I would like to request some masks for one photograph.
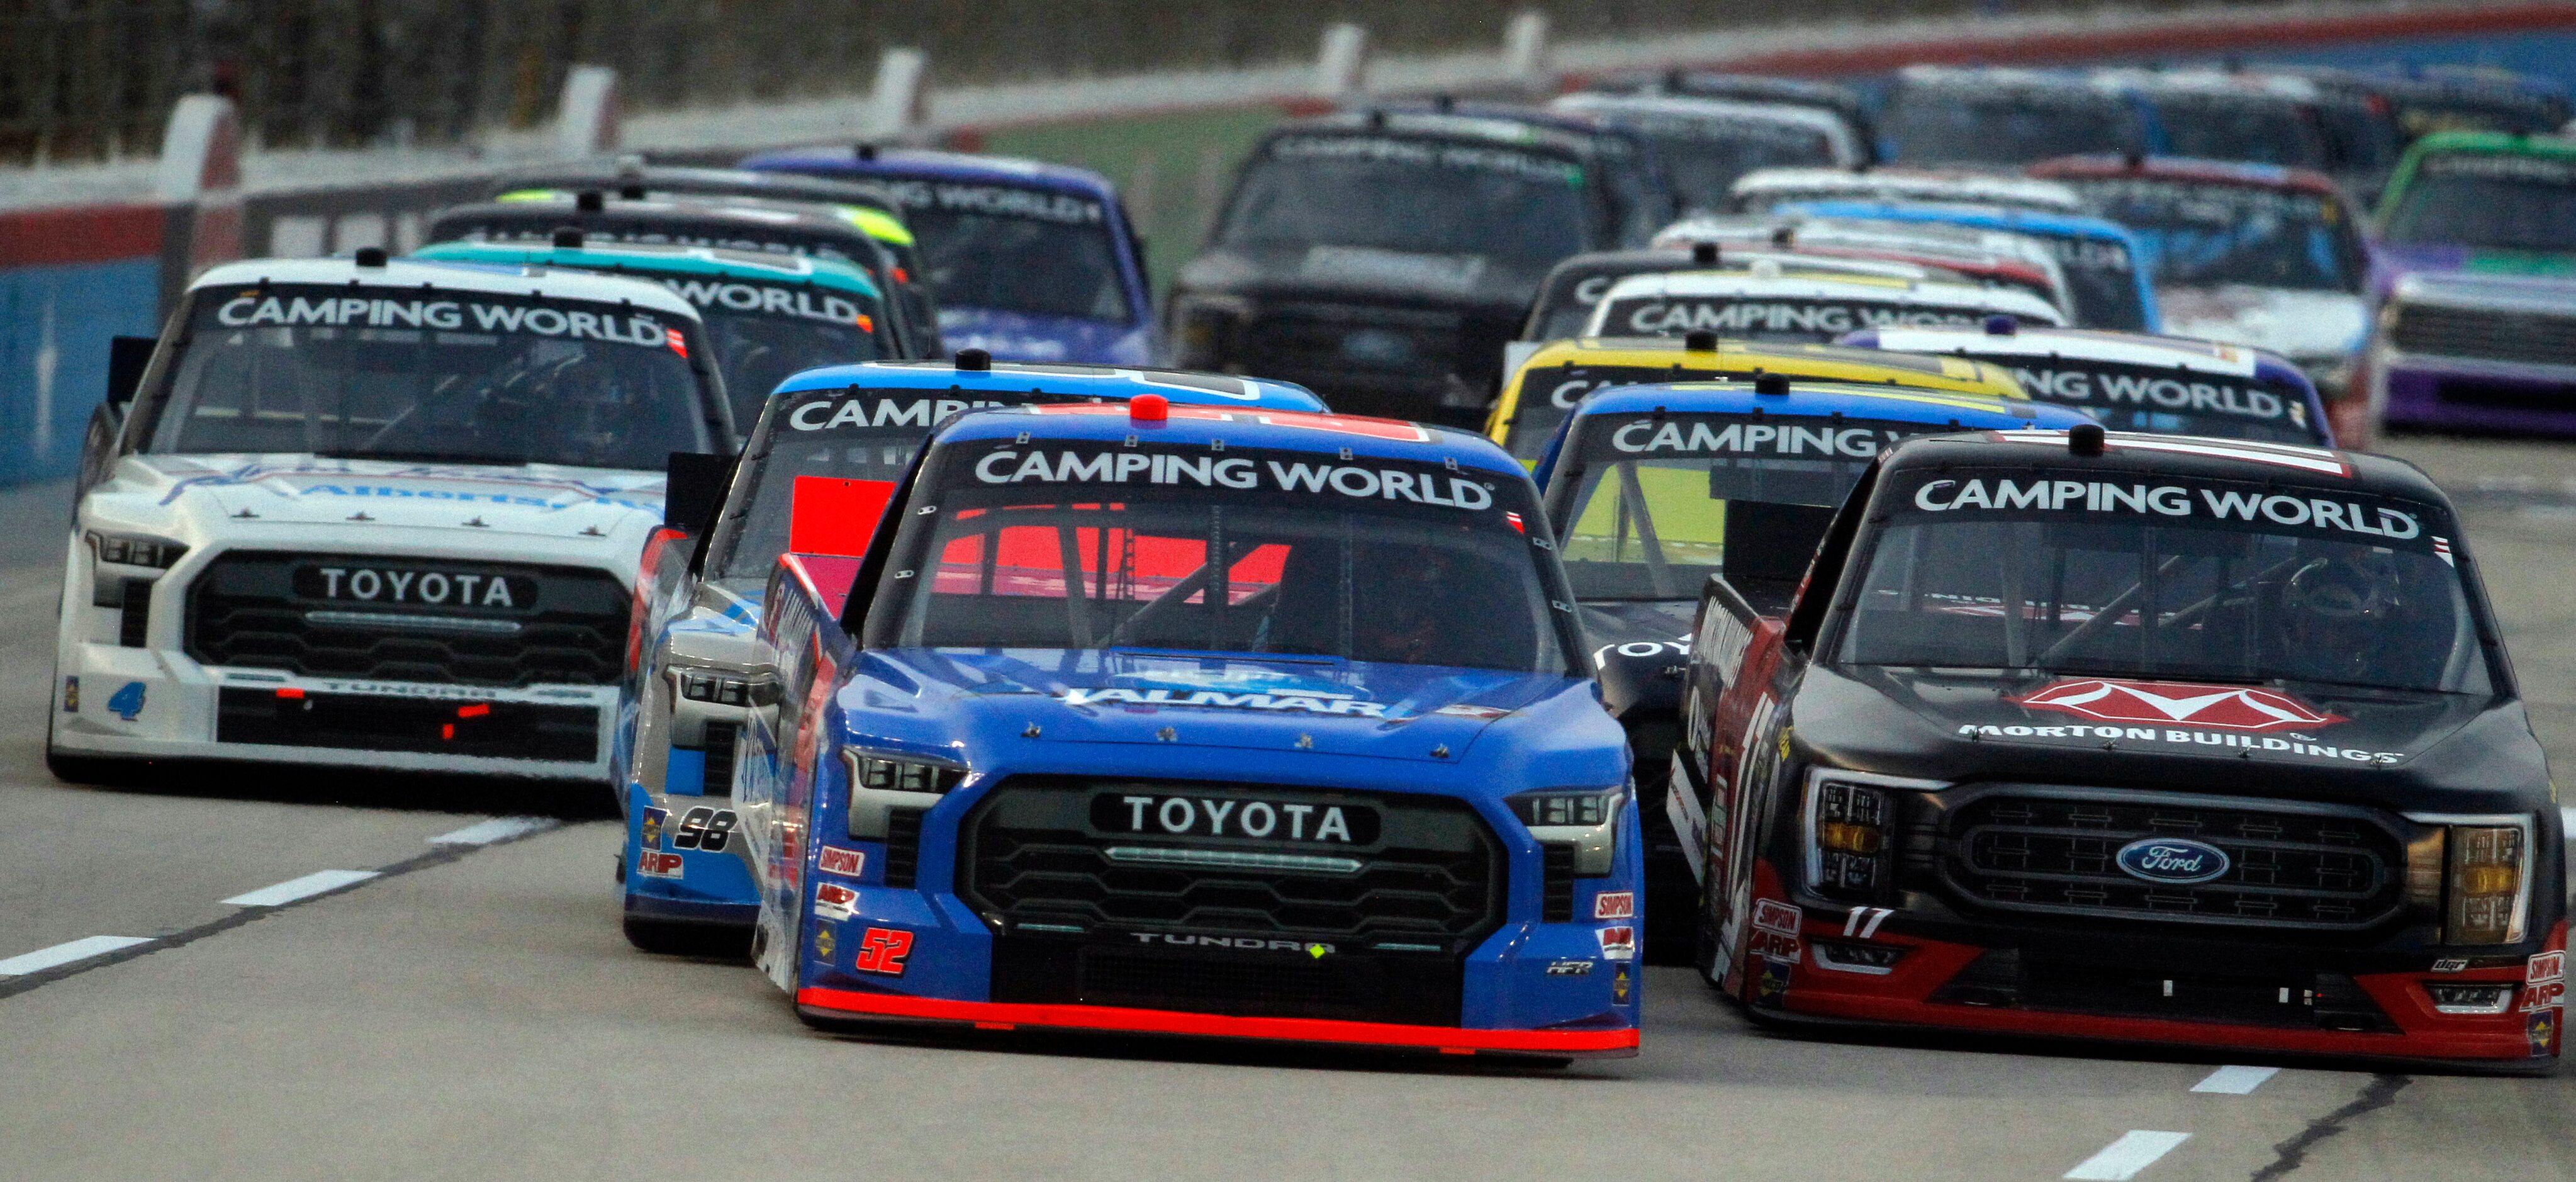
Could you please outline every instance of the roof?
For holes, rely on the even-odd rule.
[[[1739,200],[1781,193],[1845,193],[1860,197],[1884,196],[1909,200],[1956,201],[2000,204],[2080,213],[2086,208],[2080,195],[2062,184],[2044,179],[1964,170],[1900,167],[1887,167],[1861,171],[1818,168],[1757,168],[1736,179],[1729,192]]]
[[[2057,179],[2112,179],[2128,177],[2190,181],[2298,191],[2325,196],[2338,195],[2338,188],[2332,178],[2313,170],[2263,164],[2167,156],[2151,156],[2133,159],[2113,154],[2061,156],[2026,166],[2033,176]]]
[[[877,297],[882,294],[864,270],[838,260],[809,256],[756,253],[707,247],[605,242],[568,249],[534,241],[455,241],[426,245],[411,257],[451,261],[528,264],[656,275],[710,275],[761,283],[810,284]]]
[[[2097,71],[2091,76],[2094,83],[2139,92],[2151,98],[2170,96],[2195,96],[2254,99],[2288,103],[2317,103],[2326,97],[2313,80],[2292,74],[2258,70],[2181,69],[2150,70],[2133,68],[2113,68]]]
[[[1056,405],[991,408],[963,414],[934,437],[933,444],[1028,435],[1056,439],[1122,441],[1151,432],[1161,446],[1204,446],[1220,440],[1230,447],[1255,447],[1330,455],[1436,462],[1448,459],[1526,480],[1523,466],[1482,436],[1450,428],[1385,419],[1283,411],[1255,412],[1205,405],[1175,405],[1161,425],[1136,423],[1121,407]]]
[[[2328,484],[2350,483],[2448,508],[2448,498],[2418,467],[2394,457],[2289,444],[2109,431],[2103,456],[2073,456],[2064,431],[2036,430],[1931,437],[1907,441],[1889,453],[1884,462],[1888,471],[1950,465],[2111,470],[2149,476],[2256,481],[2295,480]]]
[[[1937,202],[1815,201],[1780,206],[1775,212],[1842,218],[1948,224],[2062,237],[2071,236],[2118,240],[2134,248],[2141,246],[2132,232],[2116,223],[2089,215],[2052,213],[1989,205]]]
[[[496,194],[529,189],[595,190],[614,196],[625,186],[643,186],[648,196],[682,194],[791,200],[896,208],[884,190],[866,182],[743,169],[638,164],[630,156],[614,163],[570,162],[518,168],[503,172],[494,185]]]
[[[1897,76],[1903,85],[1972,88],[2046,89],[2099,94],[2100,90],[2082,75],[2066,72],[2015,67],[1968,67],[1922,64],[1905,67]]]
[[[1880,220],[1764,215],[1698,215],[1680,220],[1655,233],[1652,244],[1676,247],[1703,239],[1768,241],[1780,228],[1792,230],[1792,246],[1882,247],[1938,262],[1944,257],[1983,267],[2006,261],[2030,264],[2052,279],[2059,278],[2059,265],[2045,244],[2012,232],[1930,222],[1897,223]]]
[[[1688,271],[1633,276],[1620,280],[1599,302],[1603,308],[1618,300],[1645,298],[1714,298],[1737,297],[1875,301],[1970,309],[2029,317],[2048,324],[2063,320],[2059,310],[2025,291],[1950,282],[1796,272],[1773,274],[1758,271]]]
[[[1307,388],[1293,383],[1184,371],[1054,363],[993,362],[990,371],[960,371],[949,361],[879,361],[820,367],[799,372],[780,383],[774,394],[855,386],[974,391],[1003,389],[1038,390],[1071,396],[1122,399],[1145,393],[1161,394],[1175,402],[1283,410],[1324,411],[1324,403]]]
[[[189,290],[262,284],[318,284],[469,292],[628,304],[697,322],[699,314],[688,302],[659,283],[582,271],[393,258],[382,267],[360,267],[350,258],[247,259],[213,266],[190,283]]]
[[[1714,264],[1696,264],[1689,245],[1678,243],[1650,248],[1591,252],[1569,256],[1551,267],[1541,285],[1542,292],[1553,289],[1561,277],[1571,274],[1599,275],[1694,270],[1741,270],[1760,262],[1768,262],[1790,271],[1803,269],[1901,279],[1927,279],[1934,275],[1924,263],[1910,260],[1802,254],[1792,250],[1776,250],[1765,245],[1725,247]]]
[[[764,152],[744,158],[738,166],[747,170],[793,172],[814,175],[867,177],[889,180],[946,180],[1040,188],[1114,201],[1117,189],[1105,176],[1087,169],[1028,159],[921,148],[864,146],[812,146]]]
[[[2424,156],[2446,153],[2476,153],[2514,155],[2542,155],[2558,157],[2576,157],[2576,136],[2528,136],[2497,132],[2469,131],[2446,131],[2427,134],[2408,149],[2407,161],[2411,162]]]
[[[1922,354],[1972,353],[1981,357],[2071,358],[2105,363],[2164,367],[2238,376],[2251,376],[2263,355],[2256,349],[2184,338],[2102,330],[2035,327],[2010,333],[1990,333],[1976,329],[1928,327],[1866,330],[1844,338],[1849,344]]]
[[[1287,135],[1322,133],[1394,136],[1487,144],[1553,152],[1579,157],[1592,155],[1600,131],[1565,116],[1548,116],[1534,108],[1527,109],[1535,118],[1505,118],[1493,115],[1393,106],[1360,111],[1344,111],[1287,121],[1271,129],[1265,140]]]
[[[1777,125],[1812,132],[1835,145],[1839,158],[1856,159],[1860,150],[1846,119],[1823,107],[1783,102],[1763,102],[1662,94],[1614,94],[1599,92],[1575,92],[1551,100],[1548,109],[1600,116],[1614,120],[1627,115],[1655,117],[1694,123],[1757,123]]]
[[[1659,409],[1683,413],[1761,413],[1767,416],[1827,418],[1837,416],[1904,422],[1950,424],[1966,429],[2064,428],[2091,421],[2083,413],[2057,406],[1979,395],[1794,378],[1786,395],[1756,394],[1753,380],[1720,378],[1676,383],[1611,387],[1587,397],[1575,410],[1576,417],[1622,413],[1648,413]]]
[[[489,204],[459,206],[440,211],[440,218],[537,208],[586,219],[611,221],[625,218],[642,222],[681,218],[706,219],[752,226],[799,226],[845,231],[859,227],[853,216],[864,207],[837,206],[829,203],[704,194],[665,193],[634,200],[608,195],[600,212],[583,212],[575,208],[579,193],[568,189],[530,189],[503,194]]]

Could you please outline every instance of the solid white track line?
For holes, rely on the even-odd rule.
[[[508,840],[555,827],[559,823],[551,819],[536,817],[498,817],[430,838],[430,845],[463,845],[480,846]]]
[[[2146,1130],[2132,1130],[2062,1176],[2080,1182],[2127,1182],[2190,1137],[2188,1133]]]
[[[150,943],[151,938],[103,935],[74,940],[0,961],[0,977],[27,975],[141,944]]]
[[[2239,1095],[2249,1094],[2280,1072],[2278,1067],[2230,1065],[2218,1068],[2191,1089],[2195,1093]]]
[[[320,871],[223,900],[225,904],[248,907],[278,907],[306,898],[336,890],[378,876],[376,871],[334,870]]]

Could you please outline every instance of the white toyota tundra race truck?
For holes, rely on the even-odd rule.
[[[636,556],[660,521],[669,456],[732,448],[735,434],[696,312],[657,283],[572,271],[390,260],[370,249],[353,258],[249,261],[216,267],[192,284],[145,363],[136,344],[91,426],[63,578],[48,764],[67,780],[128,779],[144,760],[226,760],[605,781],[618,682],[627,664]]]

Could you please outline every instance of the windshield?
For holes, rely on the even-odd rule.
[[[2168,95],[2154,99],[2155,115],[2165,134],[2164,154],[2212,160],[2237,161],[2314,168],[2331,166],[2321,128],[2305,108],[2279,100],[2252,97]]]
[[[1981,94],[1950,87],[1901,87],[1881,123],[1882,133],[1896,148],[1893,158],[1912,163],[2020,164],[2061,155],[2121,150],[2133,143],[2132,119],[2124,104],[2112,96],[2077,90]]]
[[[1716,332],[1725,337],[1765,341],[1829,343],[1847,332],[1870,328],[1913,326],[1967,326],[1983,324],[1985,308],[1912,304],[1895,299],[1842,298],[1752,293],[1737,295],[1665,295],[1629,297],[1603,301],[1587,336],[1679,336],[1698,331]]]
[[[2085,413],[2112,430],[2191,435],[2310,445],[2321,443],[2320,425],[2313,421],[2305,391],[2244,376],[2188,371],[2166,366],[2125,364],[2059,356],[1991,355],[1977,358],[2008,368],[2033,400],[2057,403]]]
[[[957,392],[904,388],[846,387],[775,395],[746,448],[711,539],[704,568],[712,578],[762,586],[780,555],[787,551],[799,483],[810,480],[899,482],[937,423],[969,409],[1071,399],[1032,392],[977,391],[972,400]]]
[[[1055,190],[982,183],[926,181],[895,184],[921,256],[921,270],[942,312],[976,309],[1128,325],[1134,320],[1104,202]]]
[[[2387,238],[2398,243],[2555,252],[2576,252],[2576,159],[2478,153],[2428,156],[2421,161],[2414,180],[2388,223]]]
[[[702,311],[718,370],[724,377],[736,424],[754,423],[768,394],[796,372],[821,366],[878,359],[879,304],[866,294],[805,286],[754,283],[718,277],[670,276],[663,280]]]
[[[2044,243],[2057,258],[2066,278],[2076,326],[2134,331],[2146,331],[2146,304],[2139,291],[2134,261],[2126,244],[2118,240],[2070,234],[2054,234],[2038,229],[2016,228],[2020,232]]]
[[[1392,459],[1335,462],[1329,453],[1191,448],[1162,451],[1071,441],[1022,445],[1003,439],[950,445],[913,499],[927,515],[907,519],[882,604],[869,622],[870,647],[1188,650],[1561,673],[1571,666],[1558,573],[1543,541],[1524,535],[1523,524],[1539,519],[1526,482]]]
[[[2253,186],[2137,177],[2069,180],[2086,196],[2096,214],[2127,226],[2151,247],[2157,283],[2182,286],[2252,285],[2261,287],[2349,292],[2359,290],[2365,268],[2360,240],[2343,203],[2329,195]]]
[[[2020,670],[2054,673],[2165,677],[2254,684],[2291,681],[2472,694],[2492,692],[2479,628],[2450,552],[2447,518],[2434,507],[2373,496],[2353,489],[2293,489],[2281,485],[1987,469],[1905,473],[1877,502],[1894,508],[1855,568],[1864,571],[1856,606],[1847,609],[1838,657],[1844,664]]]
[[[1615,237],[1606,216],[1587,199],[1584,168],[1570,160],[1504,147],[1360,135],[1289,135],[1275,139],[1245,173],[1219,235],[1222,244],[1242,249],[1336,247],[1497,258],[1541,267]]]
[[[1671,184],[1686,209],[1713,211],[1729,208],[1732,184],[1742,175],[1759,168],[1840,165],[1825,134],[1800,125],[1742,121],[1709,121],[1620,116],[1618,121],[1645,136],[1660,157]]]
[[[1566,509],[1560,538],[1567,577],[1581,600],[1696,600],[1708,576],[1721,575],[1754,601],[1785,604],[1842,501],[1881,449],[1913,434],[1954,429],[1944,424],[1750,415],[1643,413],[1587,416],[1578,423],[1568,466],[1550,480],[1574,489],[1571,497],[1551,498]]]
[[[148,447],[160,453],[306,453],[333,457],[513,465],[533,463],[661,471],[670,453],[713,451],[708,422],[713,398],[687,360],[696,328],[668,315],[603,303],[412,289],[272,286],[200,293]]]

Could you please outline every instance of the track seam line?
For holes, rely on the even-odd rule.
[[[2303,1165],[2308,1151],[2318,1144],[2344,1130],[2348,1121],[2370,1112],[2393,1104],[2397,1094],[2412,1082],[2409,1076],[2383,1073],[2374,1075],[2372,1080],[2353,1101],[2312,1122],[2297,1135],[2275,1145],[2276,1160],[2254,1173],[2248,1182],[2272,1182],[2286,1176]]]
[[[48,984],[169,949],[180,947],[310,903],[348,893],[359,887],[462,860],[474,853],[557,829],[559,823],[549,823],[521,833],[478,844],[437,844],[424,853],[367,871],[367,877],[351,880],[329,890],[315,892],[275,905],[251,905],[216,920],[36,972],[0,980],[0,999],[16,996]]]

